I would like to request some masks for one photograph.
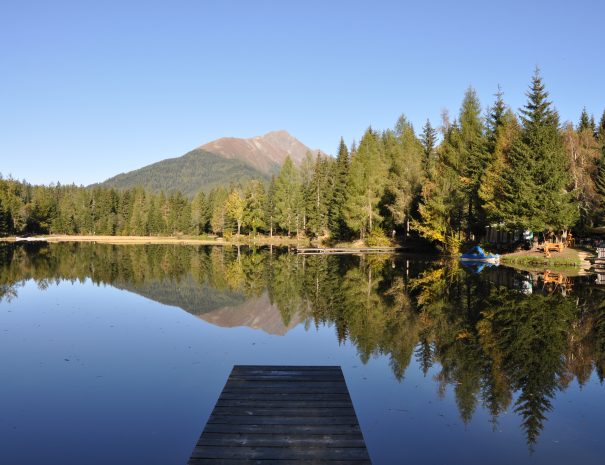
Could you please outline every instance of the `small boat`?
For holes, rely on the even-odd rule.
[[[460,260],[465,261],[485,262],[490,263],[498,263],[500,259],[500,255],[496,254],[487,253],[479,246],[475,246],[471,251],[461,255]]]

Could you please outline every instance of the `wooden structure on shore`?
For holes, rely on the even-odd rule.
[[[320,465],[370,465],[371,463],[341,368],[337,366],[234,366],[226,384],[204,429],[190,457],[189,464],[238,465],[250,464],[269,465],[315,464]]]
[[[340,248],[313,248],[308,247],[304,248],[297,248],[297,254],[308,255],[327,254],[325,255],[344,254],[389,254],[406,251],[407,249],[403,247],[378,247]]]

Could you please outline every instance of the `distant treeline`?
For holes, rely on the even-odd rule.
[[[532,79],[526,105],[516,114],[505,104],[501,91],[484,114],[474,89],[467,90],[458,117],[452,121],[445,112],[438,132],[427,119],[419,137],[403,115],[393,129],[379,132],[369,128],[358,143],[349,147],[341,140],[336,158],[309,154],[300,166],[295,166],[289,158],[268,185],[254,180],[241,185],[219,187],[206,195],[202,190],[191,199],[178,192],[152,193],[140,189],[120,190],[53,185],[35,186],[9,179],[0,179],[0,235],[39,233],[74,234],[142,235],[266,233],[342,239],[361,238],[374,243],[383,242],[392,231],[402,233],[410,228],[444,249],[457,250],[463,241],[480,239],[488,225],[504,230],[556,231],[601,225],[605,209],[605,112],[598,123],[584,110],[577,125],[561,124],[537,71]]]

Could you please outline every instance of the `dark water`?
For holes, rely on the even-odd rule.
[[[458,264],[402,256],[304,257],[276,251],[175,246],[56,245],[0,246],[0,464],[185,464],[222,388],[233,364],[336,364],[342,366],[371,456],[376,464],[512,464],[604,463],[605,448],[601,435],[605,424],[605,288],[595,285],[589,277],[570,279],[552,275],[546,284],[542,273],[524,274],[503,267],[469,271]]]

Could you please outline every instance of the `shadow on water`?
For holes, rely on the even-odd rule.
[[[0,300],[18,299],[20,284],[33,279],[41,289],[64,280],[111,285],[184,310],[216,325],[229,327],[247,325],[274,334],[284,334],[296,325],[332,325],[339,341],[353,343],[363,364],[375,355],[387,356],[394,376],[401,381],[413,359],[425,373],[438,366],[435,378],[440,393],[453,388],[460,418],[468,424],[479,405],[488,411],[495,429],[500,416],[510,408],[518,414],[530,451],[536,444],[559,391],[567,389],[574,379],[582,387],[595,371],[601,383],[605,372],[605,291],[591,283],[591,278],[568,278],[555,273],[529,274],[502,267],[463,268],[457,261],[447,262],[400,256],[298,256],[279,250],[158,245],[128,246],[65,244],[8,245],[0,247]]]

